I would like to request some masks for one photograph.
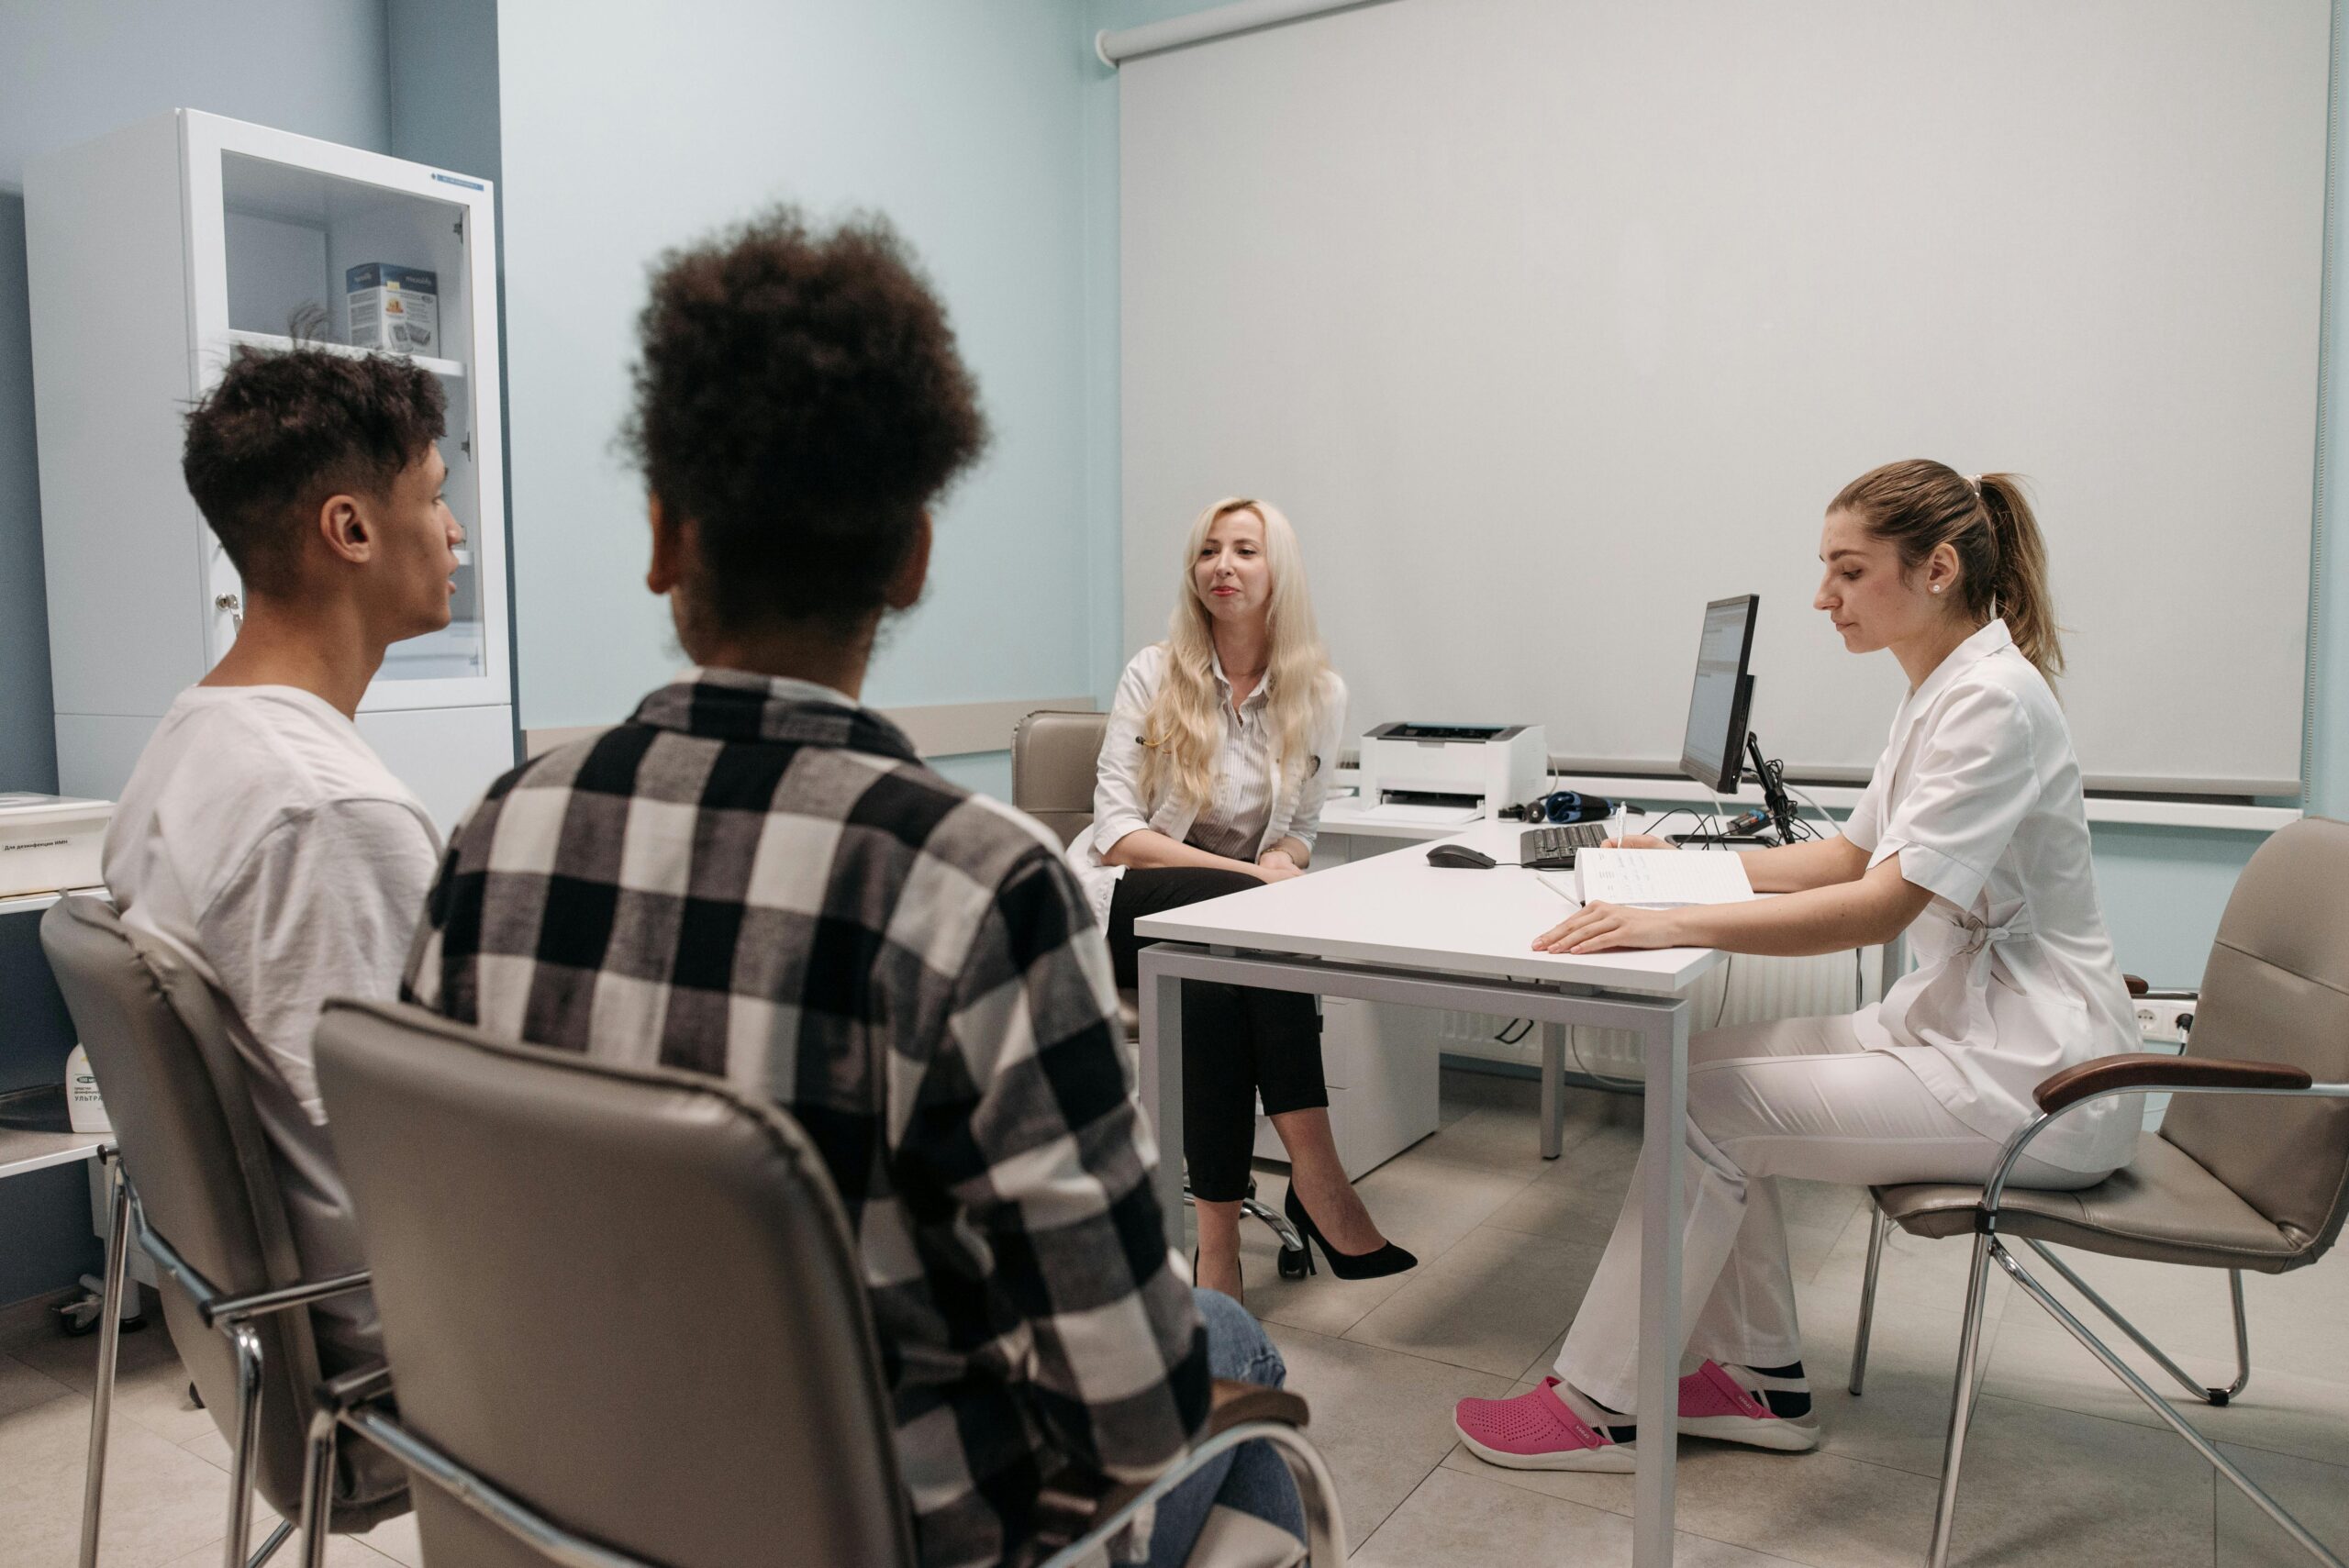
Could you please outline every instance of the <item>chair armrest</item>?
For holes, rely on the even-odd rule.
[[[292,1284],[234,1297],[217,1297],[198,1303],[199,1313],[207,1326],[217,1326],[221,1321],[236,1322],[309,1305],[370,1287],[372,1275],[364,1270],[321,1280],[297,1282]]]
[[[321,1382],[316,1386],[315,1398],[320,1407],[340,1414],[388,1394],[392,1387],[392,1376],[387,1362],[379,1360]]]
[[[1301,1429],[1309,1424],[1309,1407],[1304,1397],[1289,1391],[1236,1380],[1219,1379],[1213,1384],[1210,1414],[1201,1438],[1210,1437],[1241,1422],[1270,1421]]]
[[[2288,1090],[2310,1088],[2314,1079],[2309,1071],[2282,1063],[2237,1060],[2181,1057],[2153,1053],[2125,1053],[2099,1058],[2054,1073],[2038,1084],[2033,1095],[2040,1108],[2051,1115],[2090,1096],[2114,1090],[2222,1088]]]
[[[1063,1467],[1046,1478],[1039,1499],[1040,1538],[1047,1546],[1061,1547],[1096,1529],[1132,1504],[1156,1482],[1118,1482],[1072,1465]],[[1261,1420],[1299,1429],[1306,1425],[1310,1412],[1303,1397],[1286,1391],[1237,1380],[1217,1379],[1212,1385],[1210,1412],[1194,1449],[1236,1426]],[[1177,1474],[1193,1462],[1188,1454],[1172,1469]]]

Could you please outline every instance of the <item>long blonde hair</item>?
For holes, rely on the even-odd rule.
[[[1171,617],[1164,675],[1141,727],[1143,792],[1152,796],[1166,780],[1184,801],[1195,807],[1211,798],[1221,739],[1211,616],[1197,588],[1195,568],[1208,532],[1219,520],[1237,511],[1252,512],[1262,520],[1271,591],[1267,606],[1268,662],[1264,680],[1281,793],[1306,776],[1313,767],[1312,739],[1330,671],[1307,593],[1302,554],[1291,524],[1278,508],[1262,500],[1229,496],[1203,509],[1188,530],[1182,560],[1180,587]]]

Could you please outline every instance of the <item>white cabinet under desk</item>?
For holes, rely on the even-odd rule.
[[[199,112],[178,109],[29,161],[26,171],[27,245],[52,674],[61,788],[71,794],[115,799],[159,717],[236,640],[245,590],[181,481],[182,418],[241,348],[283,349],[295,342],[352,355],[352,270],[376,264],[434,276],[436,320],[415,312],[414,361],[435,374],[446,396],[446,501],[465,532],[448,628],[394,645],[360,706],[360,731],[446,827],[514,757],[493,194],[486,181]]]

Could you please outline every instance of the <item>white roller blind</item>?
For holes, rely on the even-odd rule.
[[[1876,0],[1399,0],[1127,62],[1120,82],[1125,628],[1130,647],[1163,636],[1185,524],[1207,500],[1239,492],[1276,500],[1299,526],[1323,630],[1353,694],[1352,732],[1394,718],[1542,721],[1557,755],[1671,772],[1707,599],[1758,593],[1755,728],[1801,774],[1859,773],[1877,757],[1903,683],[1890,657],[1852,658],[1810,604],[1824,503],[1875,463],[1919,455],[2034,482],[2072,672],[2061,688],[2086,773],[2115,787],[2275,795],[2298,792],[2317,378],[2330,17],[2325,0],[1944,0],[1890,6]]]

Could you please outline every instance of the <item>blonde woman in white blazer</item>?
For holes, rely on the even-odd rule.
[[[1296,535],[1281,511],[1265,502],[1233,497],[1206,507],[1189,530],[1168,640],[1141,650],[1122,674],[1098,766],[1093,828],[1070,846],[1070,858],[1108,936],[1121,985],[1136,984],[1137,917],[1300,875],[1308,864],[1344,726],[1345,693],[1317,637]],[[1305,995],[1186,982],[1183,1014],[1185,1157],[1197,1216],[1197,1284],[1240,1296],[1239,1226],[1260,1097],[1292,1160],[1287,1215],[1339,1276],[1352,1278],[1400,1272],[1417,1261],[1382,1238],[1345,1175],[1330,1132],[1316,1000]]]
[[[1642,1158],[1682,1158],[1687,1169],[1683,1321],[1672,1326],[1639,1322],[1639,1181],[1544,1385],[1508,1400],[1461,1400],[1454,1421],[1472,1449],[1491,1462],[1523,1469],[1629,1471],[1633,1464],[1635,1361],[1641,1332],[1674,1332],[1685,1352],[1676,1430],[1791,1451],[1818,1445],[1774,1177],[1795,1176],[1850,1184],[1987,1181],[2008,1140],[2034,1117],[2033,1086],[2058,1070],[2136,1047],[2134,1018],[2096,894],[2079,767],[2051,681],[2062,669],[2040,532],[2019,481],[2009,474],[1968,475],[1917,460],[1871,470],[1830,504],[1820,551],[1825,573],[1816,603],[1852,652],[1892,651],[1910,682],[1886,750],[1841,837],[1745,853],[1752,885],[1784,896],[1741,905],[1662,912],[1591,905],[1535,940],[1537,950],[1568,952],[1689,945],[1762,954],[1828,953],[1907,935],[1917,965],[1877,1004],[1850,1015],[1716,1029],[1693,1038],[1684,1148],[1642,1150]],[[2096,1184],[2129,1159],[2140,1114],[2133,1095],[2089,1106],[2038,1141],[2011,1177],[2020,1185],[2070,1190]],[[1626,845],[1669,848],[1642,835]]]

